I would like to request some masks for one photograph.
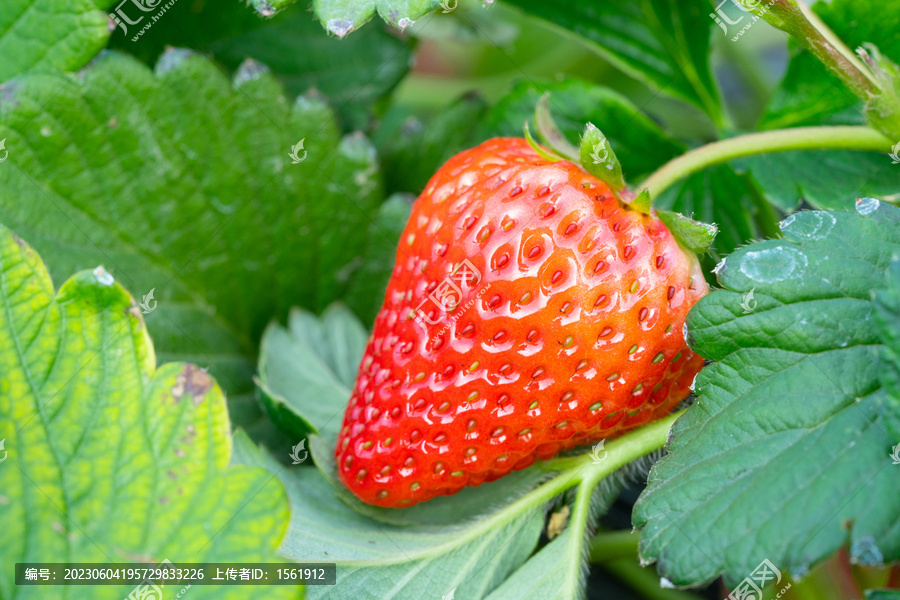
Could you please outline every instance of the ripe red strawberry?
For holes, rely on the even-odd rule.
[[[521,138],[497,138],[453,157],[434,175],[415,204],[398,248],[396,264],[347,408],[335,453],[340,479],[363,502],[390,507],[406,506],[494,479],[575,446],[610,437],[663,416],[689,394],[689,386],[704,362],[685,345],[682,330],[687,310],[708,291],[695,255],[682,249],[659,219],[620,204],[608,186],[569,161],[551,162],[541,157]]]

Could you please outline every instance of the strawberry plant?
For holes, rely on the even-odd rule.
[[[172,0],[8,0],[0,8],[0,522],[0,599],[61,598],[596,599],[805,598],[871,600],[900,599],[900,18],[900,6],[868,0],[585,1],[262,0],[225,4]],[[268,566],[271,577],[301,565],[334,568],[326,585],[307,570],[287,581],[225,580],[66,581],[63,570],[40,574],[47,564]]]

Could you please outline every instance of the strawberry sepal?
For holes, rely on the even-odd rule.
[[[708,251],[718,232],[716,224],[709,224],[693,220],[677,212],[657,210],[656,215],[670,231],[680,246],[696,254],[702,254]]]

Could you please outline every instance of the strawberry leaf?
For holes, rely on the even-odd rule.
[[[750,575],[764,559],[798,576],[849,541],[851,560],[866,564],[900,559],[900,498],[895,494],[898,474],[889,457],[894,439],[887,425],[897,418],[897,407],[879,380],[885,368],[881,332],[874,317],[872,290],[887,288],[886,271],[900,248],[900,209],[867,198],[858,202],[858,213],[800,211],[780,224],[785,239],[755,243],[731,254],[717,272],[722,289],[703,298],[688,316],[688,339],[694,350],[716,363],[703,370],[696,379],[697,401],[674,426],[667,456],[654,467],[647,488],[635,506],[634,523],[643,528],[640,551],[643,558],[657,561],[659,573],[677,585],[695,585],[723,574],[731,585]]]
[[[543,510],[540,496],[530,503],[526,497],[507,505],[501,496],[495,497],[480,518],[447,523],[413,526],[386,523],[355,512],[340,501],[340,493],[315,469],[300,468],[286,469],[265,452],[255,448],[245,435],[234,440],[241,449],[238,453],[246,463],[268,468],[284,482],[293,508],[291,526],[281,552],[295,560],[336,562],[338,566],[337,590],[340,597],[394,600],[409,598],[440,598],[454,592],[457,598],[481,599],[530,555],[537,543],[543,523]],[[307,589],[308,598],[327,597],[333,591],[323,586],[314,586]],[[450,511],[440,511],[447,516],[453,516]]]
[[[732,161],[741,170],[748,171],[766,200],[784,212],[793,212],[804,201],[817,208],[836,210],[851,210],[855,200],[862,195],[892,202],[900,188],[900,173],[888,154],[868,152],[819,150],[786,152],[748,157]]]
[[[386,22],[396,28],[403,29],[409,26],[414,21],[443,5],[446,13],[455,8],[458,0],[401,0],[397,1],[383,0],[313,0],[313,12],[329,33],[342,38],[360,27],[377,14]],[[267,17],[293,4],[297,0],[251,0],[252,6],[263,15]]]
[[[0,439],[5,440],[6,459],[0,467],[0,526],[4,532],[0,561],[4,565],[62,559],[72,562],[163,562],[273,562],[290,516],[284,489],[263,468],[228,467],[231,451],[229,422],[222,393],[215,381],[199,368],[185,363],[169,363],[156,368],[153,347],[134,299],[102,268],[76,273],[56,292],[40,256],[5,227],[0,228],[0,354]],[[298,589],[195,586],[190,593],[198,598],[296,598]],[[70,591],[68,597],[124,598],[134,586],[92,586],[87,594]],[[0,571],[0,598],[18,597],[11,568]]]
[[[700,3],[686,2],[675,3],[664,0],[652,0],[645,2],[584,2],[577,0],[560,0],[554,3],[541,0],[521,0],[515,4],[526,12],[549,21],[586,39],[599,54],[630,75],[640,79],[653,88],[686,101],[705,111],[717,122],[721,117],[721,104],[718,91],[710,72],[708,60],[710,32],[713,21],[708,17],[706,7]]]
[[[142,297],[154,292],[146,322],[158,342],[161,360],[187,359],[207,368],[225,385],[233,417],[245,425],[261,415],[251,396],[256,341],[270,318],[287,314],[289,298],[299,298],[309,308],[319,311],[346,292],[366,243],[365,233],[380,204],[380,183],[374,149],[360,134],[340,138],[333,112],[316,96],[302,97],[292,106],[272,76],[255,64],[246,64],[231,83],[210,60],[179,49],[163,54],[155,73],[127,56],[107,52],[76,78],[53,75],[26,75],[0,97],[0,136],[10,154],[0,170],[0,219],[32,240],[58,279],[100,263]],[[299,165],[289,156],[300,140],[306,144],[296,152]]]
[[[880,381],[888,395],[888,409],[885,413],[887,425],[900,448],[900,261],[896,260],[891,264],[888,274],[888,284],[886,289],[877,291],[874,296],[875,320],[883,346],[881,352],[883,368],[880,374]]]
[[[306,311],[295,309],[291,311],[287,330],[277,324],[270,325],[264,333],[261,345],[258,384],[262,397],[273,419],[298,439],[313,433],[327,432],[335,435],[340,428],[343,414],[365,346],[367,334],[357,319],[345,307],[334,305],[325,311],[321,319]]]
[[[143,22],[129,28],[129,35],[118,29],[110,41],[111,47],[133,55],[152,66],[168,46],[185,47],[208,54],[231,71],[237,70],[247,58],[264,63],[284,86],[289,96],[302,95],[314,88],[326,97],[339,115],[343,130],[367,129],[374,105],[385,97],[410,70],[412,42],[390,34],[384,26],[370,27],[343,41],[330,36],[309,13],[306,2],[296,4],[271,19],[262,19],[243,2],[211,3],[183,3],[179,1],[166,11],[159,25],[145,31],[136,42],[131,40]],[[136,19],[141,13],[130,1],[123,5],[124,13]]]
[[[107,0],[5,0],[0,15],[0,64],[0,81],[6,81],[18,75],[34,70],[49,70],[72,71],[79,69],[104,47],[109,36],[108,19],[102,9],[112,3]]]

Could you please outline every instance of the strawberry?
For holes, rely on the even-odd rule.
[[[452,157],[432,178],[415,204],[396,253],[396,263],[347,407],[335,454],[340,479],[361,501],[387,507],[407,506],[489,481],[573,447],[617,435],[667,414],[684,398],[704,360],[690,351],[682,335],[688,309],[708,291],[695,254],[682,248],[655,212],[645,213],[619,201],[613,189],[572,162],[544,159],[522,138],[497,138]]]

